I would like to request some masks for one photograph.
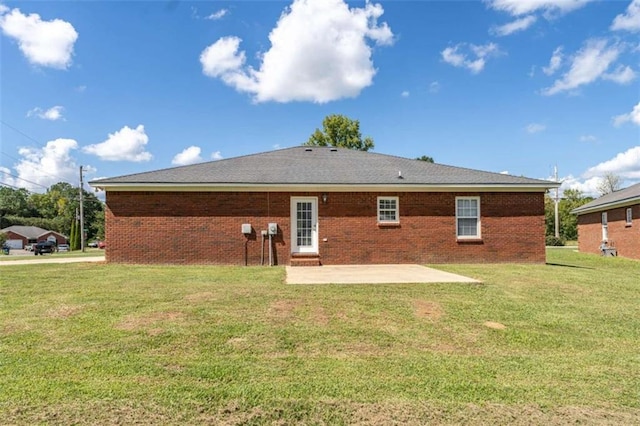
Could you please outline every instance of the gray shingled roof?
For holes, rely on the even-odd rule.
[[[155,184],[190,185],[231,185],[235,184],[276,186],[281,185],[443,185],[499,186],[507,185],[549,188],[558,186],[553,182],[437,164],[394,156],[375,153],[326,147],[311,147],[300,146],[291,148],[191,165],[148,172],[95,180],[90,182],[93,187],[148,186]]]
[[[0,232],[6,232],[11,231],[28,239],[36,239],[42,235],[50,232],[54,232],[64,237],[65,236],[54,231],[50,231],[39,227],[33,226],[27,226],[13,225],[3,229]]]
[[[591,212],[602,211],[619,206],[634,204],[640,204],[640,183],[639,183],[618,191],[614,191],[573,210],[572,213],[577,214],[582,214]]]

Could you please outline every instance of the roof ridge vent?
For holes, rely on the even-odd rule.
[[[333,148],[330,148],[330,152],[336,152],[339,150],[335,147],[331,147]]]

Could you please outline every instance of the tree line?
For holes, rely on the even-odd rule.
[[[23,188],[0,187],[0,230],[13,225],[34,226],[60,233],[70,238],[70,243],[79,242],[81,235],[79,225],[79,210],[80,204],[79,189],[66,182],[59,182],[49,187],[45,193],[32,193]],[[83,200],[84,222],[87,240],[98,239],[104,239],[104,205],[93,193],[83,190]],[[77,238],[72,232],[72,228],[77,232]]]

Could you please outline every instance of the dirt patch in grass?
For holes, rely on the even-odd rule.
[[[172,312],[156,312],[146,315],[141,316],[139,315],[131,315],[125,318],[125,320],[115,326],[118,329],[128,331],[146,330],[151,335],[157,335],[162,333],[164,329],[158,326],[158,323],[183,321],[185,317],[184,313],[176,311]]]
[[[419,318],[424,318],[434,320],[439,320],[442,316],[444,312],[441,307],[438,303],[428,301],[420,300],[415,300],[414,303],[414,309],[415,315]]]
[[[317,306],[312,309],[310,316],[312,320],[316,325],[320,325],[325,326],[329,324],[329,317],[324,308],[320,306]]]
[[[506,326],[503,324],[496,322],[491,321],[487,321],[484,323],[484,327],[485,326],[492,329],[502,330],[506,329]]]
[[[199,293],[195,293],[187,295],[183,298],[187,301],[193,303],[205,302],[213,300],[215,298],[214,293],[210,292],[201,292]]]
[[[46,316],[53,319],[65,319],[74,316],[83,310],[83,307],[78,305],[60,305],[47,311]]]
[[[299,303],[291,300],[278,300],[273,302],[270,306],[268,310],[268,314],[269,318],[276,320],[284,320],[292,318],[294,314],[295,309],[298,307]]]
[[[246,338],[238,337],[234,337],[227,340],[227,344],[237,349],[239,349],[243,348],[247,346],[247,340]]]

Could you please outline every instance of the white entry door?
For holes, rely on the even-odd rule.
[[[317,208],[317,197],[291,197],[291,240],[292,253],[318,253],[318,231]]]

